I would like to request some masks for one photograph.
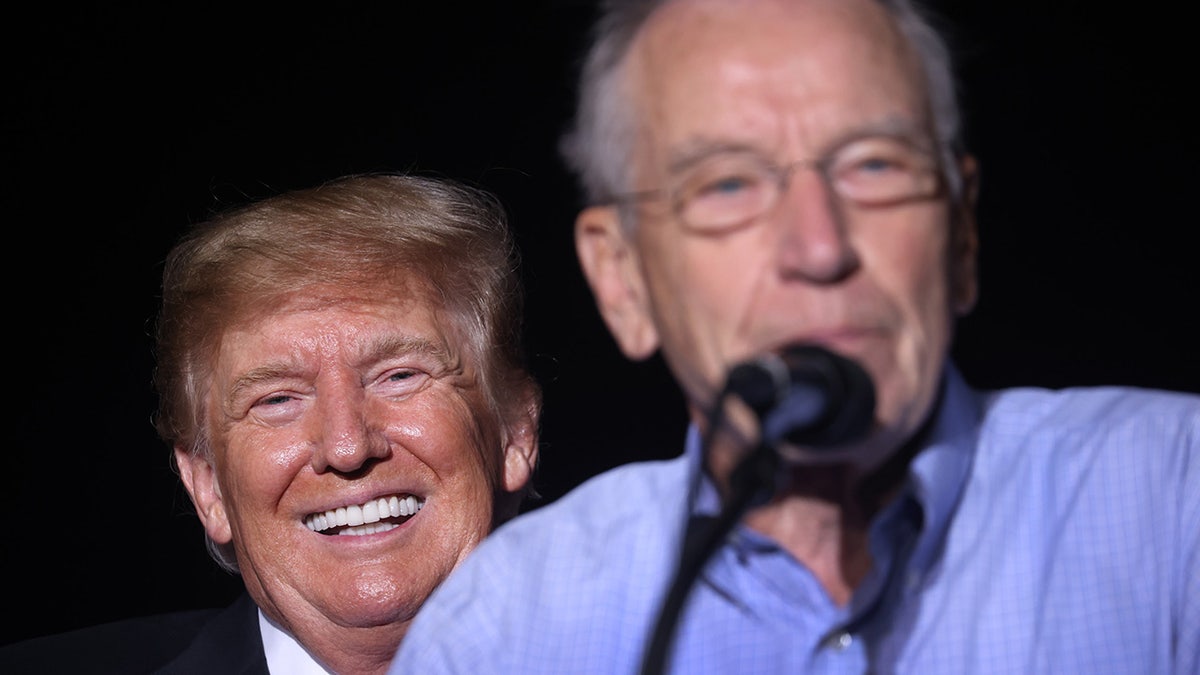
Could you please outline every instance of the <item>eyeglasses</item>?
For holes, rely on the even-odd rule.
[[[720,233],[734,229],[770,212],[779,202],[794,171],[804,168],[815,169],[837,196],[856,206],[881,207],[934,197],[941,192],[943,184],[939,163],[933,153],[904,138],[884,134],[857,138],[838,147],[822,158],[801,161],[781,166],[755,152],[743,150],[723,150],[705,155],[689,163],[670,179],[666,188],[635,193],[614,199],[612,203],[626,203],[667,196],[676,215],[686,228],[703,233]]]

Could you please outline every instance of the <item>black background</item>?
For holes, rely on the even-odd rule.
[[[142,10],[60,5],[7,17],[3,30],[3,169],[8,437],[0,512],[10,525],[0,545],[7,622],[0,642],[148,612],[224,604],[238,586],[206,557],[200,528],[152,427],[150,323],[155,310],[161,258],[186,226],[220,208],[352,172],[404,169],[456,178],[498,192],[519,235],[528,294],[528,347],[546,396],[539,486],[548,501],[597,471],[636,458],[672,456],[680,450],[683,408],[659,361],[625,363],[602,327],[574,260],[571,229],[579,194],[557,158],[556,141],[570,115],[576,62],[592,9],[583,2],[441,3],[434,9],[402,3],[324,11],[224,12],[206,5]],[[1089,2],[996,2],[943,3],[959,56],[969,144],[981,161],[981,303],[961,327],[955,353],[969,381],[982,386],[1116,383],[1200,392],[1194,323],[1197,150],[1193,105],[1185,103],[1196,65],[1179,16],[1147,17]]]

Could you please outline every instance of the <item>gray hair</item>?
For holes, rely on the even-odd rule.
[[[591,203],[603,203],[632,190],[627,169],[633,146],[635,129],[632,109],[622,90],[622,66],[640,29],[655,11],[673,0],[603,0],[599,19],[594,27],[591,46],[582,67],[576,120],[560,142],[560,151],[568,166],[577,174],[586,199]],[[951,196],[956,200],[961,196],[962,178],[956,161],[962,150],[960,114],[950,53],[945,41],[932,24],[928,12],[911,0],[876,0],[891,14],[902,34],[915,49],[927,80],[929,100],[934,120],[940,154]]]

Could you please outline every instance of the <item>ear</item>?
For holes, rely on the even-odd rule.
[[[521,414],[509,422],[506,432],[506,444],[504,449],[503,488],[506,492],[514,493],[524,489],[531,479],[538,460],[539,413],[540,409],[537,392],[531,387],[525,391],[525,402]]]
[[[623,229],[617,208],[612,206],[586,208],[576,219],[575,238],[577,255],[602,317],[622,352],[631,360],[640,360],[651,356],[659,346],[659,339],[649,308],[647,292],[640,268],[636,250]]]
[[[977,161],[971,155],[964,155],[960,161],[960,169],[963,181],[962,197],[957,204],[951,205],[956,211],[952,220],[951,271],[952,306],[956,316],[964,316],[972,310],[978,298],[978,256],[979,242],[975,211],[977,202],[979,185],[979,173]]]
[[[199,517],[210,539],[219,544],[228,544],[232,539],[232,531],[217,481],[215,470],[210,461],[176,446],[174,453],[182,481],[189,494]]]

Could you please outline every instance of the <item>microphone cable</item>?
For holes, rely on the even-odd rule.
[[[660,675],[665,672],[666,663],[680,614],[692,587],[708,560],[752,505],[765,502],[771,495],[781,460],[777,452],[767,443],[759,443],[755,449],[742,459],[730,476],[730,497],[716,518],[690,519],[676,573],[659,613],[652,637],[643,657],[640,675]],[[702,457],[706,457],[712,433],[721,421],[723,404],[732,391],[728,386],[718,400],[710,419],[709,431],[702,445]]]

